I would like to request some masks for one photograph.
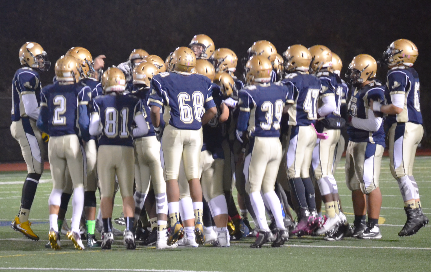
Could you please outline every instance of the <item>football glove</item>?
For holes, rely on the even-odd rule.
[[[42,135],[40,136],[42,136],[42,140],[47,143],[49,140],[49,135],[47,133],[43,132],[42,131]]]
[[[162,141],[161,140],[163,133],[164,128],[161,126],[157,127],[154,127],[154,132],[155,130],[156,137],[158,141]]]

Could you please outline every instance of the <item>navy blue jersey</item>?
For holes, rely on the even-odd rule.
[[[363,119],[367,119],[368,111],[370,107],[372,110],[372,105],[369,104],[371,98],[374,101],[379,101],[384,104],[385,87],[377,83],[372,83],[365,86],[360,89],[356,89],[353,94],[349,102],[348,108],[348,112],[351,116]],[[351,125],[348,126],[347,131],[349,136],[349,140],[355,142],[363,142],[376,143],[385,146],[385,139],[384,126],[383,121],[380,127],[376,132],[368,131],[356,128]]]
[[[320,91],[321,91],[321,84],[319,79],[313,75],[297,73],[292,73],[287,75],[281,82],[290,89],[287,103],[292,104],[289,108],[288,112],[289,116],[288,125],[301,126],[308,126],[315,123],[317,116],[317,103]]]
[[[95,79],[91,78],[85,78],[80,81],[82,84],[91,88],[91,92],[92,98],[94,98],[100,95],[103,95],[103,90],[100,82]]]
[[[231,75],[233,79],[235,84],[235,88],[233,89],[233,93],[231,97],[236,100],[238,99],[238,95],[239,89],[240,91],[243,87],[244,89],[244,83],[235,76],[233,75]]]
[[[337,82],[337,89],[340,94],[341,92],[340,107],[340,113],[341,117],[347,120],[347,100],[349,89],[349,88],[345,82],[345,81],[341,79],[338,75],[335,74]]]
[[[238,118],[238,130],[245,131],[247,118],[242,118],[244,116],[250,115],[249,124],[253,136],[266,137],[280,137],[280,124],[284,106],[289,95],[289,89],[281,83],[271,83],[269,84],[263,84],[246,86],[246,87],[239,91],[239,100],[240,114]]]
[[[388,115],[386,120],[389,126],[396,122],[404,123],[405,122],[410,122],[418,124],[423,124],[422,115],[420,109],[420,84],[418,74],[414,68],[410,68],[406,69],[394,69],[389,71],[387,75],[387,86],[386,97],[388,104],[392,104],[390,94],[405,94],[406,100],[403,111],[399,114],[395,115]]]
[[[327,72],[319,72],[317,75],[321,83],[322,87],[320,94],[320,97],[335,95],[335,102],[336,106],[335,110],[331,113],[325,116],[325,119],[334,118],[339,118],[340,116],[340,108],[342,97],[342,87],[338,88],[338,84],[337,77],[338,77],[335,73],[329,72],[325,71]]]
[[[150,106],[166,107],[165,111],[169,112],[169,118],[165,119],[165,122],[178,129],[191,130],[199,130],[201,127],[201,119],[206,110],[215,106],[211,93],[211,81],[206,77],[202,75],[196,74],[183,75],[178,73],[171,73],[165,72],[154,76],[151,82],[151,92],[149,102]]]
[[[93,109],[100,114],[100,121],[103,127],[102,132],[99,136],[98,141],[99,145],[110,145],[133,146],[133,130],[132,125],[134,121],[134,117],[139,114],[142,114],[141,110],[142,106],[140,101],[137,97],[130,95],[117,94],[113,93],[113,94],[104,95],[96,97],[93,101]]]
[[[24,67],[17,70],[13,78],[12,85],[12,98],[11,121],[19,121],[21,117],[25,116],[24,106],[21,100],[21,96],[27,94],[34,93],[36,97],[39,107],[40,99],[40,94],[42,87],[40,80],[39,74],[34,70],[30,68]]]
[[[139,87],[135,85],[134,84],[131,91],[132,95],[133,95],[139,98],[141,103],[142,107],[141,111],[146,121],[147,127],[148,125],[148,134],[136,138],[155,136],[156,135],[154,129],[151,118],[151,110],[149,106],[148,105],[148,100],[150,92],[150,89],[148,88]],[[162,112],[161,114],[161,119],[162,117]]]
[[[40,95],[42,107],[46,106],[48,110],[47,122],[48,128],[48,134],[51,136],[61,136],[74,134],[79,135],[79,129],[77,126],[78,112],[78,108],[81,104],[86,108],[91,98],[91,89],[86,86],[83,87],[80,83],[63,85],[58,82],[44,87]]]
[[[220,107],[222,103],[223,96],[218,85],[212,83],[212,89],[211,91],[213,99],[217,109],[217,114],[207,124],[203,126],[203,142],[202,151],[207,150],[214,154],[222,153],[222,147],[224,124],[219,122],[219,118],[221,114],[221,110]]]

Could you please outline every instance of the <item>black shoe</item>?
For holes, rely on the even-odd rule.
[[[262,231],[260,229],[257,237],[255,241],[250,247],[253,248],[261,248],[263,244],[273,241],[274,238],[271,232],[269,231]]]
[[[231,236],[233,236],[234,240],[238,240],[242,239],[244,233],[242,229],[241,231],[241,223],[242,219],[234,218],[232,219],[235,229],[232,234]]]
[[[365,224],[361,223],[357,226],[354,226],[353,229],[352,237],[358,238],[366,229],[367,227]]]
[[[350,230],[351,229],[348,222],[346,220],[345,222],[341,222],[337,223],[336,227],[330,231],[326,233],[324,239],[328,241],[338,241],[342,239]]]
[[[141,245],[146,246],[150,246],[155,245],[155,244],[157,241],[157,228],[153,228],[153,229],[149,234],[147,238],[142,243],[141,241]]]
[[[271,245],[273,247],[279,247],[281,246],[288,240],[289,236],[288,231],[286,230],[280,229],[276,229],[272,231],[273,235],[275,236],[275,240],[274,241]]]
[[[269,226],[270,231],[273,233],[274,233],[278,230],[277,227],[275,220],[275,218],[273,217],[271,217],[271,222]]]
[[[398,236],[408,236],[413,235],[421,228],[425,225],[425,219],[422,217],[424,216],[422,212],[417,208],[415,209],[410,208],[412,207],[404,207],[407,216],[407,220],[404,226],[400,232],[399,231]]]
[[[137,227],[135,234],[135,241],[140,242],[142,242],[146,240],[151,232],[152,231],[147,228]]]
[[[423,214],[422,209],[423,208],[418,208],[417,211],[420,216],[421,216],[423,224],[424,224],[424,226],[428,224],[429,223],[429,219]]]
[[[90,235],[92,234],[87,234],[87,248],[101,247],[100,246],[101,244],[102,243],[97,240],[96,239],[94,234]]]

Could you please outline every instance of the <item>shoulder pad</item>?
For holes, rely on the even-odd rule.
[[[244,89],[250,90],[254,90],[257,89],[255,85],[247,85],[249,86],[245,86]]]
[[[163,73],[158,74],[162,77],[170,76],[168,75],[171,73],[167,72],[163,72]]]

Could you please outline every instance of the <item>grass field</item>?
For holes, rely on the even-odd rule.
[[[427,227],[412,237],[401,238],[396,235],[405,222],[403,204],[396,181],[391,176],[388,164],[388,158],[383,158],[380,185],[383,196],[383,204],[381,215],[384,219],[381,230],[383,236],[381,240],[370,241],[347,238],[341,241],[331,242],[325,241],[320,237],[293,237],[281,248],[266,247],[261,249],[252,249],[248,247],[255,238],[248,238],[238,242],[232,242],[230,248],[220,248],[206,247],[194,249],[190,248],[158,251],[153,247],[139,247],[133,251],[127,251],[122,244],[122,240],[116,240],[112,250],[108,251],[93,249],[82,251],[75,250],[71,242],[62,237],[62,250],[54,251],[45,247],[49,225],[47,200],[52,188],[50,172],[45,172],[41,179],[31,213],[32,228],[42,239],[37,242],[30,241],[10,228],[10,222],[17,213],[20,202],[22,182],[26,174],[22,172],[0,172],[0,271],[164,271],[340,271],[431,271],[431,228]],[[431,208],[431,157],[416,157],[415,177],[418,182],[425,214],[430,218]],[[344,160],[342,160],[336,172],[336,177],[344,209],[347,214],[349,222],[353,221],[350,193],[344,183]],[[114,216],[121,213],[120,198],[117,194]],[[68,212],[67,218],[71,218],[71,212]],[[117,225],[118,229],[124,229]]]

